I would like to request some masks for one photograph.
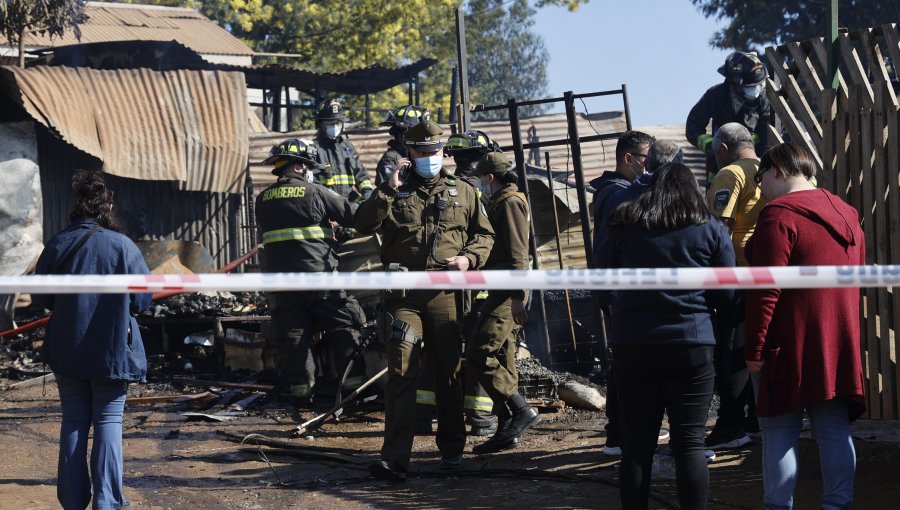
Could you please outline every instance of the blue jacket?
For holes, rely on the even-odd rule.
[[[612,332],[609,340],[613,345],[716,344],[711,314],[713,309],[733,306],[734,291],[730,289],[710,291],[686,290],[618,291],[612,305]],[[637,227],[627,228],[611,228],[608,235],[599,248],[599,265],[608,268],[647,268],[730,267],[735,265],[735,256],[729,234],[725,226],[713,217],[705,224],[670,230],[647,230]]]
[[[151,303],[151,293],[134,293],[130,294],[61,294],[33,295],[35,302],[53,311],[46,333],[43,353],[45,360],[54,372],[84,380],[127,381],[145,381],[147,362],[137,322],[131,314],[141,312]],[[97,231],[70,260],[69,267],[58,267],[81,237],[98,225],[95,219],[82,219],[74,222],[48,242],[39,258],[36,268],[36,274],[149,274],[148,269],[142,255],[133,242],[124,235],[104,229]]]
[[[618,192],[629,187],[630,181],[620,173],[613,171],[608,171],[603,173],[600,177],[594,179],[589,183],[595,190],[592,203],[594,210],[594,221],[593,246],[592,260],[590,262],[591,267],[601,267],[596,265],[597,253],[598,246],[606,235],[606,222],[608,218],[608,214],[613,210],[608,207],[609,199]]]

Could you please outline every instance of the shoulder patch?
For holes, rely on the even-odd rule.
[[[455,188],[449,188],[448,191],[448,195],[451,196],[458,196],[458,190]]]
[[[724,188],[724,190],[715,191],[713,204],[716,211],[720,211],[726,207],[730,199],[731,191]]]
[[[457,181],[455,178],[451,177],[448,176],[446,179],[447,184],[450,185],[455,185]]]

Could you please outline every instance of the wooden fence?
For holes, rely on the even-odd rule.
[[[897,24],[889,24],[839,35],[840,88],[832,91],[826,68],[826,45],[822,38],[767,48],[766,55],[774,73],[767,86],[768,96],[787,136],[814,154],[818,167],[818,184],[836,194],[859,210],[867,246],[866,264],[900,264],[900,108],[898,104],[900,53],[900,29]],[[868,416],[875,419],[900,419],[900,373],[897,366],[897,330],[900,325],[900,295],[895,296],[892,288],[872,289],[863,289],[861,305],[863,368],[866,379]],[[770,145],[781,141],[780,130],[774,127],[769,131]]]

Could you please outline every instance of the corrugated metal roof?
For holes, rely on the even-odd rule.
[[[249,148],[246,88],[241,73],[214,71],[177,71],[157,72],[146,69],[104,70],[42,66],[26,69],[3,67],[4,92],[22,105],[28,114],[72,145],[103,161],[103,172],[133,179],[178,181],[185,190],[238,193],[242,184]]]
[[[81,41],[77,40],[71,30],[62,37],[51,38],[47,35],[30,34],[25,37],[26,47],[49,47],[85,43],[135,40],[156,41],[167,41],[174,40],[202,54],[231,55],[251,56],[255,53],[240,40],[211,20],[193,9],[186,8],[89,2],[86,8],[86,13],[89,17],[88,21],[80,26],[82,33]],[[8,44],[5,38],[0,37],[1,44]]]
[[[312,129],[290,133],[268,133],[251,135],[250,146],[250,165],[254,188],[259,189],[272,183],[276,179],[270,174],[270,165],[262,165],[261,161],[268,156],[268,151],[281,140],[292,137],[313,138],[315,133]],[[364,165],[374,180],[374,171],[378,161],[387,148],[387,142],[390,138],[387,129],[350,132],[350,139],[357,149]],[[582,159],[586,181],[615,167],[615,139],[588,143],[582,145]],[[584,137],[598,133],[603,134],[626,131],[624,112],[605,112],[587,115],[581,114],[577,117],[579,136]],[[567,138],[567,120],[565,114],[551,114],[521,120],[523,144],[528,142],[528,131],[533,125],[539,138],[544,141]],[[512,136],[507,120],[487,122],[473,122],[473,128],[484,131],[502,146],[511,146]],[[556,172],[572,171],[571,157],[566,145],[545,148],[550,154],[551,165]],[[544,166],[543,149],[536,166]],[[449,168],[455,167],[451,159],[445,159],[444,164]],[[450,132],[449,127],[444,126],[446,138]]]

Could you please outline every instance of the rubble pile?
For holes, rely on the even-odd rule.
[[[268,315],[268,306],[264,295],[256,292],[241,292],[237,293],[219,292],[210,293],[201,293],[181,294],[155,302],[141,315],[156,317],[169,317],[173,316],[188,317],[219,317],[245,315]]]

